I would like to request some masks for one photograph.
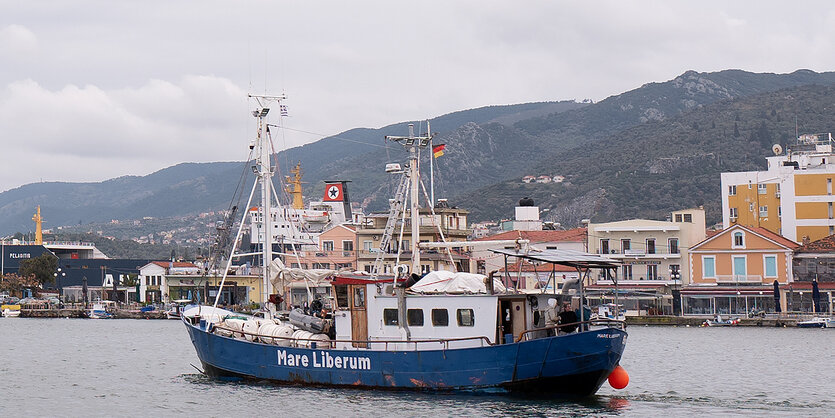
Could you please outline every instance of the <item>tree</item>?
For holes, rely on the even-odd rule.
[[[37,257],[25,260],[20,262],[19,274],[23,276],[32,276],[43,286],[44,284],[51,283],[54,279],[54,273],[56,272],[58,265],[58,261],[57,257],[50,253],[45,253]]]
[[[37,294],[37,288],[39,284],[32,276],[28,277],[21,276],[11,273],[0,277],[0,291],[7,292],[10,296],[23,297],[23,289],[32,288],[36,296]]]
[[[125,276],[124,275],[121,284],[122,286],[126,286],[131,287],[136,286],[138,281],[138,276],[135,274],[129,274]]]

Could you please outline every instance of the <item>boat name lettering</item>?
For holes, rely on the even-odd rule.
[[[31,254],[29,253],[9,253],[9,258],[12,259],[29,259],[31,258]]]
[[[278,349],[277,352],[277,362],[278,366],[325,368],[334,369],[359,370],[371,370],[371,361],[369,357],[361,356],[340,356],[332,355],[325,351],[312,351],[312,359],[309,354],[295,353],[289,353],[285,350]]]
[[[614,334],[599,334],[598,333],[597,338],[612,339],[618,338],[618,335]]]

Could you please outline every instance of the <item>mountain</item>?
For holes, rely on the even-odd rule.
[[[35,228],[31,219],[36,207],[40,205],[45,221],[45,228],[58,226],[108,222],[113,219],[139,219],[145,217],[172,217],[228,208],[241,189],[238,184],[243,174],[247,175],[244,195],[252,185],[252,176],[245,162],[216,162],[212,163],[182,163],[145,176],[125,176],[97,183],[70,183],[56,182],[34,183],[0,193],[0,235],[31,231]],[[344,164],[353,157],[366,155],[371,150],[384,149],[383,139],[385,135],[405,135],[408,131],[408,123],[414,123],[419,131],[420,122],[403,122],[376,129],[353,129],[319,141],[279,153],[277,160],[284,173],[296,161],[301,161],[305,175],[304,180],[316,186],[306,192],[307,197],[323,194],[323,186],[318,183],[330,176],[334,165]],[[444,132],[467,123],[511,123],[521,119],[579,108],[588,104],[563,101],[494,106],[450,113],[430,120],[433,132]],[[332,177],[343,179],[355,179],[350,190],[362,197],[364,188],[370,188],[372,176],[367,180],[361,171],[356,177]],[[383,165],[386,161],[384,151],[373,155]],[[397,154],[399,148],[387,150]],[[363,162],[360,167],[368,168]]]
[[[636,217],[662,219],[674,210],[704,205],[709,224],[721,221],[720,172],[763,170],[774,143],[781,143],[784,149],[793,142],[796,126],[800,133],[835,132],[835,86],[807,85],[717,102],[665,120],[648,122],[556,154],[532,167],[530,172],[566,175],[565,183],[526,184],[514,179],[480,189],[456,198],[453,202],[469,208],[481,219],[494,219],[511,216],[512,203],[525,196],[533,198],[539,207],[547,209],[544,218],[568,226],[576,225],[584,218],[600,222]]]
[[[446,143],[445,155],[436,161],[436,197],[445,197],[473,211],[472,220],[508,217],[519,198],[529,194],[549,212],[548,217],[571,226],[584,216],[603,221],[621,216],[659,216],[682,205],[706,204],[711,221],[717,218],[718,171],[748,170],[764,163],[762,147],[793,136],[794,113],[813,131],[826,131],[829,124],[813,114],[828,105],[812,92],[824,92],[835,83],[835,74],[801,70],[788,74],[759,74],[736,70],[709,73],[689,71],[669,81],[649,84],[595,103],[551,102],[487,107],[451,113],[430,120],[436,143]],[[48,226],[137,218],[175,216],[227,208],[246,165],[242,162],[182,164],[142,177],[123,177],[99,183],[37,183],[0,193],[0,234],[31,230],[34,207],[41,204]],[[406,155],[399,145],[382,141],[385,135],[407,135],[407,121],[376,129],[355,129],[279,153],[277,161],[283,172],[300,160],[308,197],[318,198],[323,191],[322,180],[349,180],[352,199],[363,204],[366,211],[385,209],[396,181],[383,172],[385,162],[404,162]],[[545,185],[522,185],[517,179],[525,175],[567,175],[568,183]],[[723,142],[738,144],[740,155],[728,156],[726,148],[715,148]],[[779,102],[780,95],[804,98],[801,102]],[[427,167],[430,152],[422,153],[422,166]],[[729,123],[724,112],[732,112],[735,123]],[[419,134],[427,128],[413,121]],[[689,198],[678,195],[687,190]]]

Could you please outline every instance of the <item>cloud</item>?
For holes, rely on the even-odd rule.
[[[151,80],[139,87],[107,90],[91,85],[82,86],[68,85],[56,90],[49,90],[32,79],[10,83],[0,95],[0,131],[3,151],[0,155],[0,164],[6,174],[0,182],[0,190],[42,178],[48,181],[100,180],[127,174],[146,174],[164,167],[185,161],[243,160],[247,155],[247,105],[245,92],[228,80],[210,75],[189,75],[177,81]]]
[[[13,24],[3,27],[0,31],[0,56],[5,56],[11,58],[19,54],[27,54],[35,52],[38,47],[38,40],[35,34],[30,30],[24,26]]]

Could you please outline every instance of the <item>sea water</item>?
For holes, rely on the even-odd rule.
[[[294,387],[263,383],[225,383],[212,380],[197,372],[200,365],[183,324],[178,321],[150,320],[107,320],[0,318],[0,413],[4,416],[289,416],[511,416],[520,415],[553,416],[673,416],[696,415],[731,416],[831,416],[835,408],[835,329],[741,328],[630,327],[627,347],[621,363],[630,375],[629,387],[615,391],[606,382],[596,396],[578,401],[529,399],[504,395],[461,393],[423,393]]]

